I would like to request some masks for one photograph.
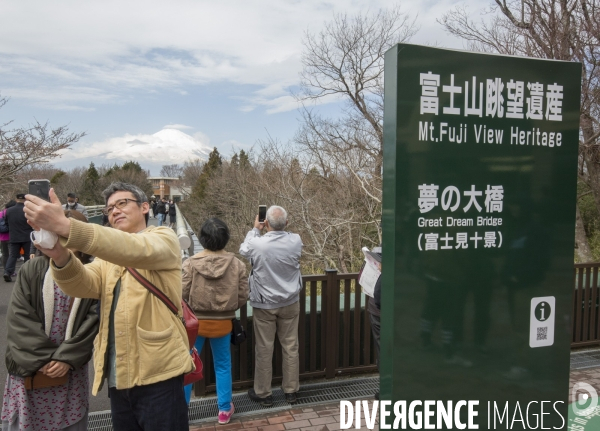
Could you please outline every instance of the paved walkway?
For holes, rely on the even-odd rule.
[[[339,402],[309,407],[297,408],[271,413],[266,410],[261,414],[250,416],[245,416],[239,419],[235,419],[235,415],[230,423],[226,425],[220,425],[213,422],[190,426],[190,431],[209,431],[213,430],[218,431],[240,430],[251,431],[284,431],[289,430],[312,431],[328,431],[339,430],[340,413]],[[374,429],[378,430],[379,417],[375,421],[376,425]],[[363,420],[361,420],[362,429],[367,429]],[[369,400],[370,408],[373,400]]]
[[[330,431],[339,430],[340,413],[339,402],[330,403],[313,406],[296,408],[270,413],[268,408],[251,415],[243,415],[237,418],[235,414],[228,425],[219,425],[216,420],[204,421],[202,423],[190,425],[190,431],[227,431],[231,430],[258,431],[286,431],[290,430],[309,431]],[[568,400],[570,404],[574,401],[571,391],[575,383],[580,382],[590,384],[600,395],[600,367],[571,371]],[[364,422],[364,416],[362,416],[361,429],[367,429]],[[377,418],[375,430],[378,430],[379,417]],[[372,405],[372,399],[368,403]]]
[[[591,368],[579,370],[572,370],[570,374],[569,399],[568,403],[572,403],[574,401],[572,391],[572,389],[575,383],[586,383],[590,385],[595,389],[598,394],[600,394],[600,367],[596,368]]]

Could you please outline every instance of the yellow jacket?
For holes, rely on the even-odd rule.
[[[100,330],[94,342],[94,362],[95,376],[92,392],[95,396],[103,384],[109,329],[109,317],[116,283],[121,279],[121,289],[114,318],[116,361],[116,389],[123,389],[160,382],[193,370],[185,329],[180,320],[157,298],[128,273],[126,267],[134,267],[146,278],[165,293],[178,308],[181,316],[181,257],[178,239],[171,229],[164,227],[149,227],[136,235],[93,224],[88,224],[72,219],[68,241],[61,237],[62,245],[97,257],[93,262],[84,266],[74,255],[64,267],[58,268],[52,263],[52,274],[56,282],[64,292],[71,296],[100,299]]]

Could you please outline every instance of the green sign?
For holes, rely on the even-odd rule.
[[[567,429],[570,431],[596,431],[600,430],[600,407],[597,407],[598,402],[596,400],[596,407],[593,407],[585,409],[581,409],[575,402],[569,406]]]
[[[386,52],[385,69],[382,331],[381,360],[381,399],[406,402],[407,429],[420,429],[414,412],[421,412],[422,430],[426,419],[438,429],[459,429],[462,419],[481,429],[535,429],[536,417],[540,428],[566,429],[571,321],[581,64],[473,53],[401,44]],[[454,415],[450,423],[439,417],[442,405]]]

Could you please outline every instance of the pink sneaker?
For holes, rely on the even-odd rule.
[[[230,403],[231,407],[229,411],[219,411],[218,418],[218,423],[221,424],[225,424],[229,423],[232,416],[234,412],[234,407],[233,403]]]

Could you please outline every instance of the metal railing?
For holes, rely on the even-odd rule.
[[[87,213],[88,217],[88,222],[92,223],[101,224],[102,224],[103,215],[102,211],[105,207],[105,205],[96,205],[92,206],[86,206]]]
[[[358,273],[338,274],[336,270],[329,270],[323,275],[302,276],[303,286],[299,300],[300,308],[298,332],[299,343],[300,381],[315,378],[331,378],[346,374],[373,372],[377,370],[376,362],[367,307],[369,298],[362,293],[357,281]],[[232,346],[233,389],[239,389],[252,386],[253,382],[255,341],[252,324],[251,308],[247,304],[239,310],[239,316],[248,336],[246,342],[239,346]],[[210,343],[205,343],[201,356],[203,361],[205,378],[195,385],[195,394],[199,396],[216,390]],[[273,383],[279,383],[282,378],[282,355],[280,343],[276,339],[274,348],[273,369]]]

